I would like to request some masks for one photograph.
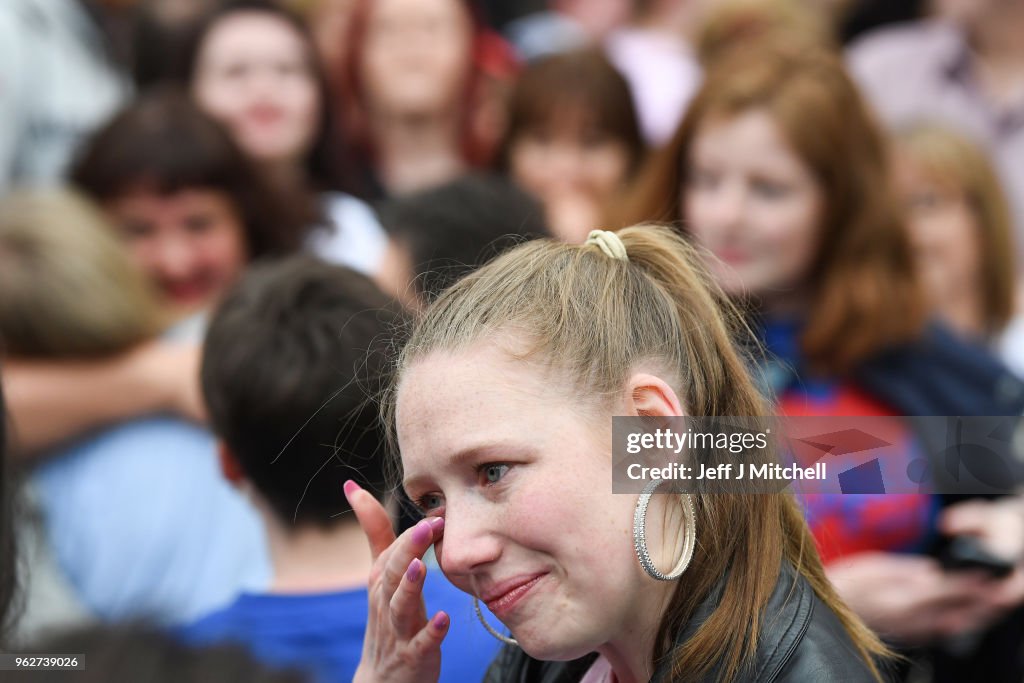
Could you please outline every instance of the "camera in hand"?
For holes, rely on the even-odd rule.
[[[983,546],[979,539],[973,536],[962,535],[949,538],[939,554],[939,559],[942,566],[946,571],[958,571],[979,570],[984,572],[993,578],[1003,578],[1007,576],[1013,571],[1014,563],[990,552]]]

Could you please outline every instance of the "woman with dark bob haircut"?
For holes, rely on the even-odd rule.
[[[185,304],[206,307],[249,259],[298,250],[316,215],[310,206],[285,195],[246,157],[223,128],[199,110],[183,92],[166,87],[144,95],[92,136],[72,170],[72,182],[110,213],[127,245],[134,251],[172,305]],[[216,236],[222,244],[230,240],[235,247],[230,255],[224,245],[216,255],[194,255],[194,273],[185,265],[167,262],[175,255],[158,253],[175,234],[195,238],[186,242],[197,253]]]

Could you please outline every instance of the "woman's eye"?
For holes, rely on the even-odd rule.
[[[718,175],[712,172],[700,169],[696,169],[689,174],[689,183],[691,187],[708,189],[714,187],[718,181]]]
[[[581,146],[585,149],[589,151],[599,148],[608,143],[612,142],[613,138],[609,135],[602,131],[586,131],[580,138]]]
[[[909,197],[908,201],[909,209],[914,212],[924,212],[933,211],[941,206],[943,199],[937,192],[927,190],[914,193]]]
[[[418,498],[415,502],[416,506],[424,513],[429,513],[437,510],[444,506],[444,499],[440,494],[430,493]]]
[[[186,228],[190,233],[197,234],[207,232],[213,226],[215,221],[211,216],[204,214],[192,214],[185,217],[183,222]]]
[[[772,199],[784,197],[790,189],[785,185],[770,181],[754,181],[753,186],[754,190],[759,194],[764,197]]]
[[[239,63],[232,63],[226,66],[222,67],[222,74],[224,78],[233,80],[240,79],[246,76],[248,72],[248,64],[237,62]]]
[[[277,74],[283,77],[306,77],[308,70],[305,65],[300,62],[293,62],[282,62],[277,65]]]
[[[139,240],[151,237],[155,231],[154,226],[147,222],[139,220],[132,220],[130,219],[123,222],[120,227],[124,237],[130,240]]]
[[[483,466],[480,470],[481,476],[486,483],[491,484],[498,482],[510,469],[508,465],[504,464],[489,464]]]

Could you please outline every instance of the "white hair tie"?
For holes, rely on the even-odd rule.
[[[607,256],[614,259],[618,259],[628,261],[628,254],[626,248],[621,239],[616,233],[604,230],[592,230],[589,234],[584,244],[587,245],[595,245]]]

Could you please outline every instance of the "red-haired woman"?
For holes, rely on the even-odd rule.
[[[373,196],[399,194],[438,185],[454,178],[467,169],[488,164],[502,132],[502,93],[516,65],[510,48],[498,36],[484,27],[470,2],[462,0],[361,0],[352,13],[341,98],[343,128],[346,140],[352,146],[353,162],[366,173],[364,192]]]
[[[764,48],[731,55],[714,66],[667,149],[643,174],[622,223],[654,218],[678,223],[705,251],[713,274],[726,291],[746,306],[768,352],[762,373],[782,412],[791,415],[1018,415],[1024,407],[1024,387],[981,350],[966,346],[945,330],[928,325],[902,216],[890,190],[887,151],[881,134],[837,58],[824,52]],[[1003,582],[987,582],[975,576],[947,572],[925,555],[940,529],[947,534],[975,533],[995,543],[996,516],[1019,505],[1015,500],[950,507],[938,515],[938,498],[926,495],[806,496],[805,505],[819,548],[843,597],[875,629],[897,643],[928,643],[983,628],[1023,596],[1024,573],[1019,570]],[[880,459],[882,471],[903,474],[921,438],[908,430]],[[986,665],[999,670],[1008,651],[989,656]],[[1015,558],[1023,548],[1014,543],[997,551]],[[1019,516],[1006,515],[1024,538]]]

